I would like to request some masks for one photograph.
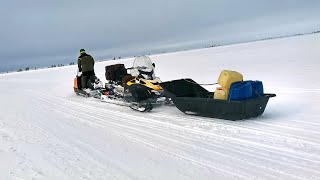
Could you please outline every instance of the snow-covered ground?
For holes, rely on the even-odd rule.
[[[264,82],[265,92],[276,93],[277,97],[270,100],[263,115],[257,118],[241,121],[231,121],[185,115],[173,106],[163,106],[146,113],[137,112],[125,107],[103,103],[96,99],[86,99],[73,93],[73,79],[76,73],[76,66],[66,67],[0,75],[0,179],[73,179],[77,180],[82,179],[198,179],[320,179],[320,109],[318,105],[320,101],[320,48],[320,34],[311,35],[241,44],[227,46],[151,56],[156,65],[156,73],[163,81],[189,77],[200,83],[212,83],[216,81],[221,70],[228,69],[241,72],[245,79],[260,80]],[[132,64],[133,58],[116,61],[108,61],[95,64],[97,75],[104,81],[104,67],[109,64],[124,63],[129,68]],[[207,86],[210,91],[215,87]]]

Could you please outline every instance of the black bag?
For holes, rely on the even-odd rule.
[[[106,80],[112,80],[110,81],[120,82],[121,84],[122,79],[126,74],[127,76],[127,70],[124,65],[125,64],[116,64],[114,65],[106,66],[105,69],[105,74]]]

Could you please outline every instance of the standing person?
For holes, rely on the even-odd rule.
[[[82,72],[81,79],[81,83],[82,89],[88,88],[93,89],[93,87],[91,83],[91,80],[95,78],[94,67],[94,62],[95,64],[93,57],[85,52],[85,49],[81,49],[80,51],[80,55],[78,59],[78,66],[79,72]]]

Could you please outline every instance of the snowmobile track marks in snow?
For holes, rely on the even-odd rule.
[[[245,140],[241,140],[238,138],[233,138],[225,136],[217,135],[193,129],[181,127],[168,123],[163,123],[159,121],[143,117],[139,117],[123,113],[122,114],[112,113],[100,108],[96,109],[93,107],[87,108],[91,106],[81,104],[75,105],[71,100],[69,103],[65,103],[68,107],[70,104],[70,108],[75,107],[75,112],[83,109],[87,109],[88,113],[94,114],[87,117],[90,119],[95,119],[104,125],[101,127],[110,126],[109,122],[103,120],[103,117],[115,115],[119,117],[113,125],[118,127],[123,130],[127,128],[128,135],[133,136],[131,135],[139,136],[138,140],[142,138],[145,140],[147,138],[151,138],[150,143],[159,138],[165,138],[165,141],[161,141],[157,144],[161,144],[167,142],[168,138],[176,137],[173,139],[175,143],[184,142],[191,142],[193,143],[180,144],[184,146],[189,146],[193,150],[195,141],[200,141],[204,149],[199,148],[195,151],[199,151],[198,156],[202,157],[200,151],[204,151],[205,153],[215,153],[224,152],[230,155],[230,157],[224,157],[224,159],[228,159],[232,161],[233,157],[236,157],[237,153],[231,150],[227,147],[218,152],[214,152],[206,147],[210,146],[214,149],[223,148],[218,146],[212,146],[216,143],[220,141],[229,141],[236,144],[236,150],[237,148],[244,157],[251,157],[250,153],[255,153],[255,148],[259,148],[258,154],[262,158],[257,158],[257,162],[250,162],[250,158],[247,158],[249,162],[244,165],[250,167],[250,163],[264,167],[264,163],[259,163],[267,160],[268,158],[271,164],[279,164],[278,169],[284,168],[280,165],[286,162],[276,159],[277,155],[273,158],[269,159],[271,155],[279,153],[285,149],[274,149],[269,146],[261,146],[263,144]],[[308,159],[310,158],[301,158],[304,156],[293,156],[295,153],[283,153],[284,157],[290,158],[287,160],[295,162],[305,161],[309,164],[313,164],[316,166],[306,166],[309,168],[304,168],[297,166],[293,166],[289,169],[293,170],[288,172],[288,169],[282,169],[279,173],[286,177],[288,176],[298,178],[299,176],[296,177],[289,174],[294,174],[297,169],[308,172],[312,175],[319,174],[319,171],[313,168],[319,166],[319,161]],[[248,143],[251,144],[250,149],[240,148],[242,146],[248,146]],[[64,102],[69,100],[57,98],[57,105],[59,101]],[[212,162],[207,160],[213,157],[204,157],[206,163]],[[160,136],[151,136],[155,132],[159,132],[156,134],[163,134]],[[179,151],[186,153],[189,151],[181,148]],[[172,129],[173,127],[174,131],[168,131],[167,128]],[[138,128],[133,128],[127,125],[132,125]],[[150,134],[145,130],[150,128]],[[159,124],[162,128],[157,131]],[[48,98],[49,102],[55,98]],[[183,138],[184,136],[188,136],[189,134],[190,138]],[[234,161],[241,161],[241,159],[234,159]],[[208,139],[203,143],[203,138]],[[215,140],[211,143],[207,140]],[[224,166],[232,166],[228,164],[224,164]],[[168,148],[173,146],[171,145],[167,145]],[[176,151],[174,148],[169,151]],[[218,154],[215,154],[215,156],[222,156]],[[119,125],[119,123],[124,123],[126,124]],[[179,135],[178,133],[182,133],[184,135]],[[101,119],[97,117],[101,115]],[[269,171],[277,171],[275,169]],[[122,115],[126,118],[121,118]],[[221,160],[215,160],[219,162]]]

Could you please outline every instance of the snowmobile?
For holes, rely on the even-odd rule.
[[[154,66],[152,63],[151,59],[145,56],[137,57],[134,61],[133,67],[126,69],[124,64],[117,64],[104,67],[106,71],[105,74],[106,80],[108,81],[105,85],[106,90],[102,92],[101,97],[101,101],[121,105],[128,106],[132,109],[142,112],[148,111],[152,110],[154,105],[160,104],[166,100],[163,94],[163,90],[159,83],[160,79],[155,76],[154,71]],[[129,69],[130,73],[127,73]]]
[[[164,90],[167,96],[171,98],[174,104],[178,109],[186,114],[231,120],[238,120],[251,118],[259,116],[263,113],[270,98],[277,96],[274,94],[267,94],[263,92],[263,86],[261,81],[243,81],[243,78],[241,74],[234,71],[223,70],[220,74],[217,85],[218,84],[222,86],[217,88],[215,92],[210,92],[191,79],[182,79],[165,82],[160,84]]]
[[[104,90],[102,82],[94,75],[93,74],[87,83],[90,88],[84,89],[82,89],[81,84],[81,78],[82,74],[78,71],[76,76],[74,79],[74,92],[78,95],[85,97],[89,97],[100,98],[101,96],[101,91],[103,91]]]

